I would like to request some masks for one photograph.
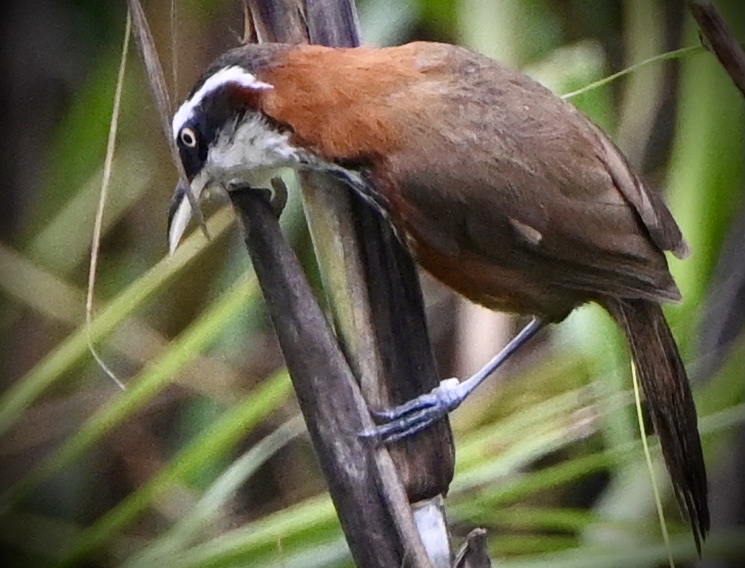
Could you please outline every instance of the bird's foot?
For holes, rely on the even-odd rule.
[[[460,405],[479,385],[495,371],[512,355],[545,325],[540,319],[534,318],[496,355],[475,374],[463,381],[453,378],[442,381],[439,386],[431,391],[392,409],[388,410],[373,412],[373,416],[378,425],[371,429],[362,433],[362,437],[372,439],[383,444],[389,444],[410,436],[428,427],[445,416]]]
[[[362,437],[372,439],[382,444],[389,444],[408,437],[421,431],[444,417],[463,402],[470,392],[469,388],[464,388],[464,384],[456,378],[451,378],[442,381],[438,387],[407,402],[391,409],[371,412],[378,425],[373,428],[362,433]]]

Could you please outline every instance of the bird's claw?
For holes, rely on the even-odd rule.
[[[459,388],[461,384],[459,380],[455,378],[443,380],[438,387],[395,408],[371,412],[378,425],[373,428],[362,433],[363,438],[373,439],[382,444],[390,444],[411,436],[427,428],[434,423],[444,417],[451,411],[458,407],[465,397]]]

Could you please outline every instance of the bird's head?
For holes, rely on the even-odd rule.
[[[428,118],[441,116],[442,97],[422,69],[432,68],[442,77],[443,48],[435,46],[433,56],[418,43],[394,49],[341,49],[310,45],[248,44],[227,52],[209,66],[173,117],[172,132],[185,174],[174,195],[169,220],[169,244],[172,251],[176,248],[192,215],[192,203],[210,187],[229,189],[234,185],[267,189],[280,168],[311,169],[327,173],[343,182],[382,213],[386,214],[387,196],[371,180],[373,171],[382,172],[380,178],[390,180],[387,158],[398,155],[408,139],[409,146],[423,149],[422,142],[429,139]]]
[[[266,64],[267,50],[258,49],[251,51],[243,49],[229,52],[213,63],[196,83],[191,93],[175,114],[172,121],[172,131],[186,177],[180,181],[173,196],[168,225],[169,245],[172,252],[178,246],[193,212],[186,192],[191,192],[197,200],[209,188],[216,187],[227,189],[236,184],[266,187],[278,168],[296,165],[298,150],[290,143],[291,131],[262,112],[262,99],[274,89],[273,85],[258,78],[258,71]]]

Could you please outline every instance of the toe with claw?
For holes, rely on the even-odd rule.
[[[374,439],[383,444],[389,444],[404,439],[425,429],[445,416],[460,405],[467,395],[461,388],[462,383],[455,377],[441,382],[439,386],[431,391],[394,408],[373,413],[374,420],[379,424],[372,429],[363,433],[362,437]]]
[[[442,381],[435,389],[395,408],[372,413],[378,425],[368,431],[361,433],[362,437],[372,439],[383,444],[389,444],[410,436],[428,427],[456,408],[485,380],[493,373],[512,355],[546,325],[540,319],[534,318],[496,355],[479,371],[464,381],[453,378]]]

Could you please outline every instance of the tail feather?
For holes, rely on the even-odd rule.
[[[646,300],[627,300],[613,299],[605,302],[606,309],[612,314],[625,331],[655,430],[660,440],[663,456],[672,481],[677,501],[690,523],[698,551],[710,528],[710,519],[708,505],[706,472],[697,424],[697,415],[688,379],[675,341],[659,304]]]

